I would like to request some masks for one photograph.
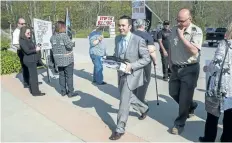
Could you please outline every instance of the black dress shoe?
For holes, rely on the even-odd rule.
[[[199,137],[199,142],[207,142],[205,138],[203,137]]]
[[[111,140],[117,140],[121,138],[122,135],[123,137],[124,133],[122,133],[114,132],[109,138]]]
[[[74,97],[78,95],[80,95],[76,92],[69,92],[67,96],[70,98]]]
[[[42,82],[38,82],[38,84],[42,84]]]
[[[141,113],[143,114],[139,117],[137,118],[140,120],[144,120],[147,116],[147,114],[149,110],[149,107],[145,113]]]
[[[43,96],[47,94],[44,93],[40,93],[36,94],[33,94],[33,96]]]
[[[96,84],[99,85],[104,85],[108,83],[105,82],[100,83],[102,84]]]
[[[163,77],[164,82],[165,81],[168,81],[168,77]]]
[[[28,84],[24,84],[24,88],[29,88],[29,85]]]
[[[61,92],[61,95],[64,96],[68,94],[67,92]]]

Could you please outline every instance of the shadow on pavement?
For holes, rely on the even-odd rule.
[[[113,106],[109,104],[105,102],[105,101],[98,98],[93,95],[88,94],[81,91],[79,91],[79,92],[81,99],[77,101],[73,101],[73,104],[80,107],[85,108],[95,108],[96,111],[98,115],[101,119],[111,130],[111,131],[115,131],[116,125],[114,121],[110,115],[109,113],[117,113],[118,111],[118,109],[115,109],[111,107]],[[130,116],[138,116],[138,114],[134,112],[130,112]]]
[[[97,87],[98,89],[106,94],[107,94],[117,99],[121,99],[119,97],[119,92],[117,87],[111,84],[107,83],[106,85],[101,85],[91,84]],[[90,81],[91,83],[92,81],[92,73],[87,72],[83,69],[79,70],[74,69],[74,75],[75,75],[82,78]]]
[[[176,116],[177,118],[178,112],[178,106],[172,98],[168,96],[160,94],[159,97],[163,99],[158,101],[160,103],[157,107],[157,102],[156,100],[150,101],[147,102],[149,106],[150,110],[148,114],[148,116],[157,121],[163,125],[169,128],[169,129],[173,127]],[[196,142],[198,142],[198,138],[201,136],[203,136],[204,132],[205,121],[192,121],[191,119],[187,119],[184,132],[180,135],[188,140]],[[199,117],[204,120],[206,119],[206,112],[204,109],[204,103],[203,103],[199,101],[195,101],[198,103],[198,107],[195,111],[195,115]],[[218,128],[218,132],[222,132],[222,128]],[[166,131],[170,133],[170,130]]]

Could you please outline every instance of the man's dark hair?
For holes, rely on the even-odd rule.
[[[128,20],[128,24],[131,25],[132,25],[132,21],[131,17],[124,15],[120,17],[119,20],[123,19],[127,19]]]
[[[163,25],[170,25],[170,22],[168,20],[164,20]]]

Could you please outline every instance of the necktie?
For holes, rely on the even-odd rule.
[[[124,38],[122,38],[121,47],[120,54],[124,54],[124,53],[126,49],[126,39]]]

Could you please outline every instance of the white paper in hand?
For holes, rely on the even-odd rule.
[[[123,63],[121,63],[120,66],[119,70],[125,73],[130,74],[132,73],[130,72],[126,72],[126,69],[127,65]]]

